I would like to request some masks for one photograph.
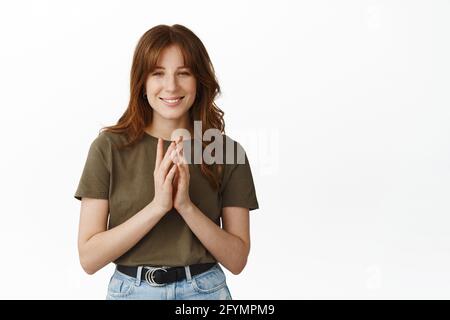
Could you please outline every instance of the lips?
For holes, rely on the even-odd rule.
[[[170,99],[168,98],[163,98],[159,97],[164,105],[168,107],[176,107],[182,105],[182,100],[184,97],[185,96],[180,96],[178,97],[170,97]]]
[[[184,96],[180,96],[178,97],[172,97],[164,98],[160,97],[160,99],[169,103],[175,103],[184,98]]]

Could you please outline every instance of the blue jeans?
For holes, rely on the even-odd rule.
[[[108,285],[107,300],[143,300],[147,299],[156,300],[232,300],[232,298],[226,282],[226,276],[219,264],[216,265],[204,272],[194,276],[191,276],[189,267],[185,266],[186,275],[186,279],[160,286],[156,286],[147,282],[145,278],[141,279],[132,277],[120,272],[116,269],[113,274]]]

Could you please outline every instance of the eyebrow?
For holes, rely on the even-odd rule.
[[[187,66],[181,66],[176,69],[179,69],[190,68]],[[165,68],[161,66],[156,66],[155,69],[164,69],[165,71]]]

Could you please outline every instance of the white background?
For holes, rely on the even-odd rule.
[[[234,299],[337,299],[450,298],[450,237],[449,232],[450,144],[450,1],[231,1],[223,2],[197,1],[77,1],[5,1],[0,4],[0,93],[2,150],[0,159],[1,177],[0,267],[2,299],[104,299],[108,282],[113,270],[112,263],[92,276],[84,273],[78,262],[77,238],[80,203],[74,197],[89,146],[102,126],[114,124],[127,106],[129,95],[129,73],[134,49],[141,35],[154,25],[180,23],[191,29],[202,39],[212,59],[223,93],[216,102],[225,113],[226,133],[241,143],[248,153],[255,181],[260,209],[251,212],[252,249],[246,269],[237,277],[226,270],[229,287]]]

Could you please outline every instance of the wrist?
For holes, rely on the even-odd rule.
[[[169,210],[165,210],[167,209],[160,206],[156,203],[153,201],[151,201],[147,206],[148,210],[154,214],[164,216]]]
[[[176,206],[175,209],[181,214],[187,213],[191,211],[195,206],[192,202],[192,201],[187,202],[187,203],[180,206]]]

